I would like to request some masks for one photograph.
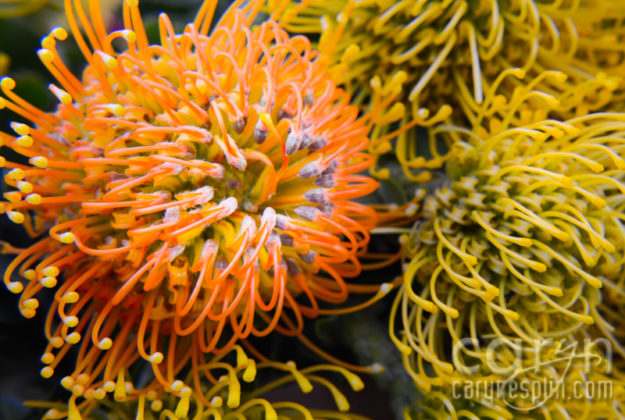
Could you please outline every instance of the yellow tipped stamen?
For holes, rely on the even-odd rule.
[[[78,324],[78,318],[75,316],[68,316],[63,319],[64,324],[71,328],[76,327]]]
[[[48,160],[44,157],[40,156],[36,156],[38,157],[31,158],[30,163],[39,168],[44,169],[48,166]]]
[[[159,352],[157,352],[150,355],[150,360],[149,358],[150,363],[158,365],[158,364],[162,363],[162,362],[164,358],[163,354]],[[99,347],[102,348],[102,346]]]
[[[69,232],[65,232],[67,233],[60,234],[58,238],[60,242],[64,243],[65,244],[70,244],[74,242],[75,238],[73,234]]]
[[[25,218],[23,213],[16,211],[8,211],[6,214],[12,222],[17,224],[21,224],[24,222]]]
[[[103,350],[107,350],[111,348],[113,343],[112,344],[112,340],[109,338],[104,338],[100,340],[97,345],[99,349]]]
[[[43,268],[41,271],[41,273],[45,276],[57,277],[60,273],[60,271],[57,267],[51,266],[50,266]]]
[[[11,122],[10,125],[13,130],[20,136],[26,136],[30,134],[30,127],[25,124],[16,122]]]
[[[9,179],[15,181],[19,181],[23,179],[25,175],[23,170],[19,168],[15,168],[8,172],[6,176]]]
[[[51,277],[48,276],[44,277],[40,280],[41,285],[46,288],[54,288],[57,284],[57,280],[55,277]]]
[[[68,376],[65,376],[60,382],[61,386],[66,389],[69,390],[71,390],[71,388],[74,384],[74,379]]]
[[[66,336],[65,341],[70,344],[76,344],[80,341],[81,337],[79,333],[77,332],[73,332]]]
[[[33,310],[38,308],[39,305],[39,301],[36,299],[30,298],[32,299],[26,299],[23,303],[23,305],[25,308]]]
[[[18,294],[22,292],[24,288],[22,284],[23,283],[15,282],[10,282],[12,283],[8,283],[7,286],[8,289],[11,293]]]
[[[54,371],[51,367],[47,366],[40,370],[40,375],[44,378],[49,378],[53,376],[54,372]]]
[[[32,137],[27,135],[23,135],[25,136],[18,136],[15,140],[17,144],[21,147],[25,147],[27,148],[32,146],[34,141]]]
[[[15,191],[11,191],[11,192],[4,193],[4,197],[10,202],[13,203],[17,203],[21,201],[22,197],[22,194],[21,196],[20,192]]]
[[[37,205],[41,204],[42,200],[42,196],[36,193],[31,193],[26,196],[25,199],[26,202],[32,205]]]
[[[79,294],[76,292],[69,292],[65,294],[64,294],[62,298],[62,301],[66,303],[76,303],[79,299]]]
[[[73,100],[70,94],[52,84],[51,83],[48,87],[52,92],[59,100],[62,104],[66,105],[70,105],[73,101]]]
[[[20,191],[21,192],[25,194],[30,194],[33,190],[33,184],[30,183],[25,181],[19,181],[15,184]]]

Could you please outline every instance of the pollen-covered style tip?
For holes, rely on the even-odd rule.
[[[350,200],[374,191],[376,182],[358,174],[371,165],[365,128],[347,94],[334,85],[305,37],[290,37],[274,21],[251,27],[261,2],[235,3],[208,35],[216,0],[204,2],[194,22],[177,35],[166,15],[159,16],[160,42],[152,45],[148,42],[136,0],[123,2],[123,29],[108,33],[103,25],[97,0],[91,0],[86,11],[80,1],[66,1],[66,12],[70,28],[88,64],[80,78],[69,72],[56,50],[56,42],[69,36],[63,28],[54,28],[37,54],[59,83],[48,86],[61,103],[55,113],[43,113],[13,93],[14,80],[2,78],[0,105],[33,122],[11,124],[16,136],[0,133],[3,143],[29,159],[30,166],[6,161],[6,182],[16,189],[5,194],[4,211],[13,222],[22,224],[33,237],[50,232],[28,249],[20,250],[3,277],[8,290],[21,294],[19,307],[25,317],[33,316],[38,306],[37,293],[45,287],[57,290],[45,327],[49,344],[43,356],[42,376],[49,377],[71,346],[80,344],[75,372],[61,383],[77,395],[112,381],[138,357],[151,363],[158,381],[169,386],[189,359],[201,366],[205,353],[227,350],[240,338],[266,335],[275,330],[296,336],[302,329],[303,318],[320,314],[319,302],[344,302],[350,289],[343,279],[361,271],[356,257],[366,245],[377,215],[371,210]]]

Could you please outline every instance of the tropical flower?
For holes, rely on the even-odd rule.
[[[543,339],[551,339],[557,349],[569,343],[579,347],[588,338],[604,340],[623,361],[625,352],[609,321],[615,319],[614,296],[623,296],[623,251],[625,247],[624,213],[625,149],[625,114],[592,114],[562,122],[552,120],[502,131],[485,139],[468,130],[447,126],[439,127],[431,132],[455,131],[459,138],[451,151],[445,167],[450,183],[437,189],[425,199],[423,220],[416,222],[411,235],[404,236],[404,282],[392,308],[390,328],[392,338],[402,353],[405,365],[420,390],[444,393],[455,380],[498,377],[489,362],[488,343],[498,339],[509,348],[494,355],[499,367],[518,359],[514,349],[522,344],[530,346]],[[602,347],[595,356],[604,361],[608,356]],[[400,320],[401,337],[395,335],[395,321]],[[553,354],[544,356],[544,364],[557,360]],[[475,365],[479,371],[469,374],[464,367]],[[455,350],[450,354],[445,343],[451,343]]]
[[[367,109],[375,93],[373,80],[377,75],[383,83],[400,77],[404,86],[397,100],[405,109],[401,125],[412,123],[431,126],[427,119],[430,111],[435,112],[432,123],[450,117],[453,124],[466,125],[467,115],[478,111],[485,103],[504,114],[513,106],[516,89],[530,86],[535,91],[555,97],[554,111],[562,118],[584,115],[590,111],[601,110],[612,101],[620,101],[624,58],[622,45],[624,8],[621,2],[606,0],[585,0],[573,2],[531,0],[509,1],[490,0],[470,1],[461,0],[403,1],[354,0],[288,2],[277,0],[269,7],[290,32],[320,34],[319,49],[327,53],[335,67],[334,75]],[[418,134],[413,130],[396,141],[395,152],[407,176],[416,181],[429,181],[428,169],[441,167],[441,145],[422,143],[416,140]],[[388,133],[383,129],[371,137],[375,145],[380,137],[387,139]],[[530,100],[534,110],[542,106],[540,94]],[[504,71],[513,69],[518,77],[507,77]]]
[[[160,384],[169,387],[189,360],[196,366],[204,364],[204,354],[227,351],[238,339],[278,332],[290,335],[301,335],[304,319],[333,311],[319,307],[321,302],[342,303],[351,291],[370,292],[343,280],[360,272],[357,256],[364,250],[377,217],[374,211],[352,200],[374,191],[377,182],[359,173],[371,166],[366,129],[348,95],[336,87],[304,36],[289,37],[274,21],[251,27],[261,1],[233,5],[209,35],[215,2],[205,2],[193,23],[177,35],[166,15],[159,16],[160,44],[149,45],[136,0],[123,2],[124,28],[107,34],[95,0],[90,2],[89,16],[79,0],[66,10],[69,26],[88,64],[80,79],[69,72],[57,53],[56,42],[67,37],[65,29],[55,28],[42,42],[39,57],[59,82],[48,87],[61,101],[55,113],[43,113],[13,93],[14,80],[2,78],[0,105],[33,122],[10,124],[17,136],[0,133],[3,143],[28,158],[30,166],[7,161],[5,181],[16,189],[5,194],[7,216],[34,237],[49,231],[49,236],[20,251],[6,271],[3,280],[10,291],[21,294],[19,306],[23,316],[33,317],[38,307],[37,293],[45,288],[57,290],[44,329],[49,342],[42,359],[42,375],[48,378],[71,347],[80,343],[75,372],[63,381],[78,394],[103,387],[139,358],[149,361]]]
[[[159,418],[176,419],[192,418],[233,419],[276,419],[280,418],[331,419],[365,419],[360,416],[345,413],[350,407],[348,400],[335,384],[326,378],[327,374],[342,376],[353,390],[358,391],[365,387],[358,376],[340,367],[329,365],[319,365],[298,369],[294,362],[281,363],[265,361],[259,362],[249,358],[240,347],[234,346],[237,361],[232,365],[221,356],[214,356],[209,362],[194,369],[184,381],[178,380],[167,390],[153,383],[140,390],[134,388],[133,381],[127,376],[84,394],[81,398],[73,396],[65,403],[41,402],[27,402],[28,405],[49,408],[43,416],[44,420],[63,419],[76,420],[95,417],[97,413],[122,420]],[[270,401],[264,398],[266,393],[292,381],[297,383],[303,393],[311,392],[315,383],[329,390],[340,411],[329,411],[309,409],[301,404],[288,401],[280,402]],[[248,383],[258,384],[257,370],[270,370],[287,373],[282,377],[252,388]]]

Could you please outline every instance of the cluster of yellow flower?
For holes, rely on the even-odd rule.
[[[35,317],[42,288],[56,290],[46,319],[42,377],[52,377],[63,359],[73,358],[73,372],[59,381],[72,395],[63,403],[44,403],[47,419],[79,419],[99,410],[120,418],[229,418],[357,419],[341,390],[317,372],[338,372],[355,391],[364,385],[352,371],[374,373],[380,366],[357,367],[329,356],[303,336],[305,319],[362,310],[399,288],[388,315],[390,337],[415,387],[415,404],[404,411],[405,418],[620,418],[625,416],[625,128],[625,5],[619,0],[236,0],[219,19],[214,19],[217,0],[205,0],[194,21],[178,34],[166,14],[158,17],[159,43],[149,43],[137,0],[121,1],[123,28],[109,32],[98,1],[65,0],[69,28],[88,65],[79,78],[68,70],[55,46],[69,34],[57,26],[42,41],[38,56],[59,83],[48,86],[60,103],[54,112],[43,112],[17,95],[11,77],[0,80],[0,105],[30,123],[12,122],[13,134],[0,132],[0,141],[27,159],[27,164],[1,159],[8,187],[1,210],[37,241],[25,250],[4,243],[3,252],[18,254],[3,274],[7,289],[18,295],[22,316]],[[247,340],[277,333],[297,337],[331,363],[297,369],[294,362],[271,362]],[[357,200],[372,193],[392,174],[384,164],[391,157],[401,168],[406,180],[418,187],[413,199],[402,205],[366,205]],[[331,392],[339,412],[321,411],[293,402],[268,401],[264,393],[294,380],[305,394],[317,382]],[[364,270],[399,263],[404,274],[391,283],[361,284],[350,281]],[[374,230],[400,234],[396,255],[366,252]],[[261,367],[287,372],[285,377],[268,383],[255,380]],[[601,384],[610,395],[578,395],[579,385]],[[371,296],[353,307],[338,306],[354,293]],[[555,382],[559,395],[530,385]],[[493,396],[482,392],[504,384]],[[258,384],[247,393],[242,382]]]

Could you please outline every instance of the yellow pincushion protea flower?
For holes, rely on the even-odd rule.
[[[404,241],[404,252],[410,260],[404,272],[404,289],[398,298],[432,313],[441,311],[453,320],[466,315],[462,308],[475,304],[484,308],[475,315],[488,320],[494,331],[508,329],[518,337],[534,336],[548,326],[552,332],[599,322],[600,287],[618,292],[625,244],[622,195],[625,187],[622,182],[625,177],[624,143],[621,132],[625,118],[623,114],[596,114],[562,123],[551,121],[505,131],[486,140],[464,131],[465,141],[457,143],[446,166],[451,185],[436,190],[424,203],[424,220],[416,224],[414,236]],[[415,291],[419,283],[424,285],[419,297]]]
[[[30,401],[25,404],[49,409],[43,416],[44,420],[64,419],[75,420],[91,418],[98,418],[96,413],[121,420],[157,418],[175,420],[189,418],[197,419],[208,418],[217,420],[236,419],[345,419],[362,420],[366,418],[348,413],[350,406],[345,395],[326,376],[338,377],[356,392],[365,387],[358,376],[340,367],[332,365],[319,365],[298,369],[294,362],[281,363],[268,361],[258,362],[249,358],[240,347],[234,346],[237,362],[231,365],[223,356],[215,356],[208,362],[199,366],[184,380],[175,381],[170,388],[164,389],[153,383],[142,389],[136,389],[128,376],[121,374],[117,381],[108,383],[101,388],[88,392],[80,397],[74,395],[65,403],[40,402]],[[278,402],[265,399],[265,394],[289,382],[296,382],[303,393],[310,393],[317,383],[330,392],[339,411],[309,409],[301,404],[288,401]],[[254,386],[247,384],[258,382],[257,371],[270,369],[287,373],[282,378]]]
[[[373,210],[351,200],[373,192],[377,182],[358,174],[370,166],[367,131],[348,95],[336,87],[305,37],[290,37],[273,21],[250,27],[261,2],[235,3],[208,35],[216,1],[207,1],[182,34],[175,34],[167,15],[159,16],[160,44],[149,45],[136,0],[123,1],[124,28],[107,34],[96,1],[90,1],[89,15],[76,0],[66,10],[70,28],[88,63],[81,79],[71,74],[56,52],[56,42],[67,37],[66,31],[56,27],[42,42],[39,57],[60,83],[49,88],[61,100],[56,113],[43,113],[14,94],[14,80],[2,78],[0,105],[33,122],[10,124],[17,136],[0,133],[3,143],[29,159],[30,166],[6,161],[6,182],[16,190],[6,193],[5,214],[35,237],[49,230],[49,235],[25,250],[8,249],[18,254],[3,275],[8,290],[21,294],[19,306],[23,316],[33,317],[38,307],[37,293],[46,287],[57,291],[44,329],[49,342],[44,355],[42,375],[48,378],[71,347],[80,343],[75,371],[66,381],[70,387],[80,379],[82,393],[101,387],[138,359],[148,361],[162,386],[170,386],[188,361],[201,366],[207,353],[225,351],[241,338],[267,335],[273,331],[300,336],[305,318],[334,311],[320,307],[320,302],[342,303],[351,291],[369,293],[373,288],[347,284],[344,279],[361,272],[357,257],[365,248],[377,216]],[[374,299],[386,294],[387,286]]]
[[[390,326],[391,336],[403,355],[405,366],[419,388],[427,392],[434,387],[447,387],[455,380],[467,378],[462,366],[477,363],[481,368],[479,377],[489,377],[486,346],[489,339],[530,344],[548,337],[563,345],[567,342],[580,344],[586,336],[606,340],[619,360],[625,359],[625,349],[607,320],[614,319],[614,311],[601,294],[623,295],[622,285],[625,242],[623,195],[625,176],[625,114],[593,114],[563,122],[552,120],[502,131],[485,139],[470,131],[448,126],[433,129],[431,134],[454,130],[458,137],[446,165],[450,184],[434,191],[424,202],[424,220],[416,223],[412,236],[404,236],[404,254],[408,261],[404,270],[404,283],[393,305]],[[471,345],[461,345],[451,358],[444,343],[455,345],[465,338],[471,339]],[[395,336],[395,323],[398,319],[402,336]],[[514,360],[515,353],[499,355]]]
[[[454,110],[451,122],[465,126],[468,114],[475,113],[488,102],[501,113],[507,113],[517,88],[533,85],[533,90],[556,97],[554,111],[563,119],[602,109],[621,95],[612,95],[619,86],[624,60],[621,38],[625,8],[619,1],[601,0],[585,0],[573,2],[530,0],[509,1],[485,0],[382,1],[378,0],[307,1],[298,2],[275,1],[274,16],[279,16],[286,27],[293,32],[320,33],[320,47],[335,65],[335,77],[367,107],[373,92],[370,82],[378,75],[385,82],[400,74],[403,82],[402,93],[396,98],[405,108],[403,126],[413,121],[426,126],[428,111],[440,111],[433,122],[449,116],[449,104]],[[407,176],[416,181],[429,181],[428,173],[420,170],[441,166],[437,145],[420,145],[420,152],[415,157],[412,150],[418,148],[414,130],[407,141],[399,140],[395,150]],[[515,68],[519,77],[502,77],[502,71]],[[383,131],[372,136],[372,144],[388,133]],[[543,105],[539,102],[531,101],[535,109]]]

